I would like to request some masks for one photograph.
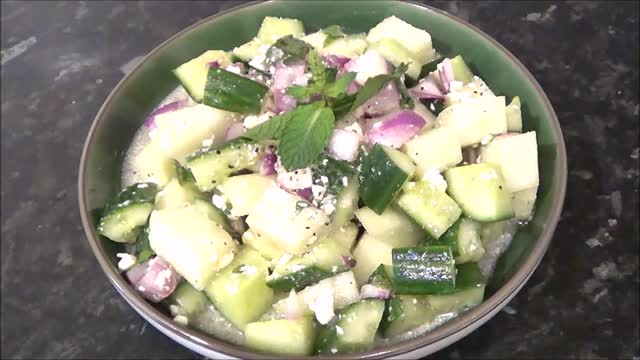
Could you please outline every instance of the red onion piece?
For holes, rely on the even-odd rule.
[[[155,116],[166,113],[175,111],[187,106],[188,104],[188,100],[179,100],[161,106],[150,113],[144,123],[147,128],[154,128],[158,125],[155,124]]]
[[[308,188],[299,189],[295,190],[295,192],[297,195],[310,202],[312,201],[313,194],[311,189],[310,187]]]
[[[260,159],[259,172],[260,174],[266,176],[272,175],[276,173],[275,166],[277,162],[277,155],[273,152],[268,152]]]
[[[322,59],[324,63],[326,65],[324,66],[337,68],[339,71],[344,69],[345,65],[351,61],[351,59],[350,58],[338,55],[324,55],[323,54]]]
[[[238,122],[233,122],[226,131],[225,136],[225,140],[228,141],[236,138],[243,134],[245,131],[245,129],[242,123]]]
[[[452,64],[448,58],[445,58],[437,67],[443,88],[446,94],[450,91],[450,85],[451,81],[454,81],[454,76]]]
[[[274,89],[273,94],[274,103],[273,112],[278,114],[292,110],[296,107],[297,102],[295,98],[284,94],[284,90]]]
[[[334,129],[328,142],[327,149],[328,154],[334,158],[350,162],[354,161],[357,158],[360,141],[360,136],[354,132],[342,129]]]
[[[305,69],[306,67],[304,62],[297,62],[289,65],[279,64],[275,67],[275,70],[273,76],[273,88],[278,89],[285,89],[292,85],[300,85],[304,86],[307,85],[308,77],[305,73]]]
[[[388,116],[382,121],[377,122],[367,131],[366,135],[367,139],[370,144],[380,144],[396,148],[400,147],[422,129],[426,124],[425,119],[415,112],[410,110],[404,110]]]
[[[361,289],[361,298],[366,299],[364,298],[369,298],[388,299],[391,295],[391,290],[370,284],[364,284]]]
[[[355,267],[357,262],[356,263],[356,259],[350,256],[340,256],[340,259],[343,264],[344,265],[351,268]]]
[[[145,274],[148,266],[149,264],[149,260],[146,261],[140,264],[138,264],[134,266],[125,273],[125,274],[127,278],[134,286],[139,283],[142,278]]]
[[[381,116],[399,108],[400,96],[394,82],[390,81],[379,93],[368,100],[356,111],[357,115],[366,114],[373,116]]]
[[[127,272],[127,276],[132,284],[141,295],[150,301],[155,302],[159,302],[169,296],[175,289],[180,280],[180,277],[170,264],[160,257],[155,257],[147,262],[137,266]],[[139,273],[144,270],[142,277]]]
[[[413,87],[409,91],[410,95],[419,99],[443,99],[444,95],[438,85],[432,77],[425,77]]]
[[[306,66],[304,62],[297,62],[297,63],[286,65],[282,64],[278,64],[275,69],[273,76],[273,80],[272,91],[274,99],[274,113],[281,113],[291,110],[296,107],[296,102],[295,98],[284,94],[286,88],[292,85],[306,86],[309,78],[305,73]]]
[[[207,64],[208,67],[213,67],[217,68],[220,67],[220,63],[216,60],[209,62]]]

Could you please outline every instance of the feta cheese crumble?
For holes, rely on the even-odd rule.
[[[117,253],[116,256],[120,259],[118,263],[118,268],[123,271],[127,270],[136,264],[137,259],[136,256],[126,253]]]

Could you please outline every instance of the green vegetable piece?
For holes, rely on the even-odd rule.
[[[208,73],[203,102],[205,105],[224,110],[241,113],[259,113],[261,109],[261,103],[263,98],[267,92],[268,88],[260,83],[246,78],[240,75],[215,67],[210,67]]]
[[[326,193],[336,196],[345,188],[344,177],[348,185],[348,183],[350,178],[354,177],[358,173],[348,162],[332,158],[328,156],[322,156],[322,157],[316,166],[313,172],[313,180],[314,184],[326,187]]]
[[[327,35],[324,41],[323,46],[325,47],[327,46],[335,40],[344,37],[345,35],[340,25],[332,25],[322,29],[322,32],[326,34]]]
[[[281,61],[286,64],[290,64],[304,59],[312,48],[308,43],[292,36],[291,34],[278,39],[266,52],[266,58],[268,63],[273,64],[279,61]]]
[[[287,169],[298,169],[306,167],[317,161],[319,157],[323,152],[328,141],[335,124],[335,119],[332,110],[320,103],[314,103],[309,105],[298,107],[287,124],[281,136],[278,151],[282,165]]]
[[[414,295],[439,294],[452,292],[455,288],[456,272],[454,259],[450,247],[446,246],[424,246],[426,247],[398,248],[392,250],[393,280],[393,285],[395,293],[405,295]]]
[[[367,207],[371,208],[374,212],[380,215],[399,192],[402,187],[406,182],[415,173],[415,166],[408,157],[407,155],[384,145],[376,144],[365,158],[362,165],[361,179],[361,192],[360,197]]]
[[[131,242],[135,241],[140,229],[139,227],[146,224],[150,213],[153,209],[153,206],[158,189],[156,183],[137,183],[126,188],[118,194],[105,205],[102,216],[97,228],[99,233],[116,242]]]
[[[155,254],[155,253],[150,246],[149,235],[149,226],[147,225],[138,237],[136,245],[136,254],[137,252],[136,260],[138,264],[143,263]]]

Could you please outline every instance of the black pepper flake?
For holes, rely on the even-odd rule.
[[[326,221],[325,226],[329,226],[329,224],[331,223],[327,222]]]
[[[311,228],[308,226],[306,226],[305,229],[307,229],[307,230]]]
[[[228,168],[230,169],[234,169],[234,166],[230,164],[229,166],[228,164]]]
[[[315,231],[313,234],[314,238],[316,235]]]
[[[216,154],[219,155],[221,154],[221,151],[220,150],[216,150]]]
[[[503,189],[501,185],[499,185],[499,189],[502,190]]]

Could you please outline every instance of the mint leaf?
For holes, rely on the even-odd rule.
[[[303,168],[317,161],[324,150],[335,124],[335,118],[333,112],[321,102],[317,102],[307,105],[301,106],[292,111],[293,115],[289,122],[287,122],[285,129],[281,136],[278,148],[278,153],[281,163],[287,170]]]
[[[400,95],[400,107],[404,109],[412,109],[416,106],[413,99],[410,95],[407,88],[404,83],[400,78],[395,78],[394,80]]]
[[[321,91],[315,86],[311,86],[307,87],[299,85],[292,85],[286,89],[286,94],[295,98],[300,101],[308,98],[313,95],[317,94]]]
[[[408,64],[402,63],[400,63],[394,70],[392,74],[393,77],[400,78],[408,69]]]
[[[350,110],[351,112],[354,111],[365,103],[371,98],[380,92],[382,89],[393,77],[392,75],[382,74],[368,79],[363,86],[358,92]]]
[[[326,79],[326,74],[327,70],[322,59],[316,50],[312,50],[308,52],[307,60],[310,70],[312,74],[311,82],[316,83],[320,83]]]
[[[287,35],[278,39],[266,52],[266,59],[271,64],[281,61],[286,64],[289,64],[304,59],[307,54],[312,48],[312,46],[302,40],[295,38],[291,35]]]
[[[294,110],[273,117],[265,122],[247,130],[242,136],[244,138],[256,141],[267,140],[276,140],[280,138],[284,131],[286,125],[294,115]]]
[[[336,98],[342,97],[346,92],[347,87],[354,81],[356,77],[356,73],[352,72],[346,72],[343,76],[336,80],[325,88],[324,93],[327,97]]]
[[[328,103],[332,109],[336,118],[339,119],[346,115],[350,112],[351,107],[357,95],[353,94],[354,95],[346,95],[341,97],[337,99],[329,99]]]
[[[342,30],[341,26],[337,25],[332,25],[324,29],[321,31],[327,35],[324,41],[323,46],[325,47],[335,40],[345,36],[344,32]]]
[[[402,62],[396,67],[391,75],[383,74],[368,79],[364,85],[357,94],[355,99],[351,107],[350,112],[354,111],[365,103],[371,98],[380,92],[388,82],[392,80],[396,81],[396,85],[402,82],[402,86],[398,86],[400,93],[401,91],[401,102],[404,102],[405,106],[412,108],[415,105],[409,95],[401,79],[402,75],[408,70],[408,66]],[[407,99],[402,100],[403,95],[402,92],[404,87]]]

